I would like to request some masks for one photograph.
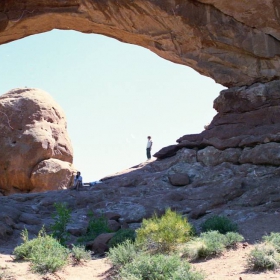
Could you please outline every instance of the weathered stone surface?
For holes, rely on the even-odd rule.
[[[177,140],[178,145],[172,145],[172,150],[174,153],[180,149],[185,148],[193,148],[202,149],[208,146],[212,146],[219,150],[224,150],[228,148],[240,148],[253,147],[257,145],[272,142],[280,142],[280,80],[277,80],[264,84],[257,83],[249,87],[236,87],[221,91],[220,95],[214,102],[214,107],[218,112],[209,125],[208,128],[199,134],[186,135],[181,137]],[[169,147],[162,149],[154,155],[160,159],[170,156]],[[224,161],[221,157],[219,162]],[[202,153],[198,152],[198,157]],[[211,161],[215,160],[211,156]]]
[[[3,240],[7,238],[7,237],[12,235],[13,233],[13,229],[9,226],[7,224],[3,223],[0,221],[0,237],[4,239]]]
[[[278,24],[279,24],[279,21],[277,22],[274,17],[275,16],[278,18],[277,14],[279,13],[280,5],[278,1],[262,0],[248,1],[244,2],[240,1],[233,1],[207,0],[200,0],[198,1],[207,4],[214,5],[218,9],[222,11],[226,14],[231,16],[251,27],[255,27],[264,31],[279,39],[280,39]]]
[[[257,83],[249,87],[236,87],[221,91],[220,95],[219,95],[214,102],[214,108],[220,113],[240,113],[249,112],[254,110],[258,110],[262,108],[266,108],[270,106],[280,106],[279,95],[280,89],[280,85],[279,80],[264,84]]]
[[[150,0],[119,1],[111,0],[102,1],[96,0],[41,1],[27,0],[21,2],[14,0],[2,0],[0,4],[0,44],[5,43],[31,35],[48,31],[54,29],[75,30],[87,33],[97,33],[116,38],[121,41],[142,46],[171,61],[192,67],[201,74],[211,77],[217,82],[227,86],[233,86],[250,85],[257,82],[265,82],[280,78],[280,42],[280,29],[279,16],[280,4],[276,1],[267,0],[250,1],[238,0],[234,1],[224,0],[186,0],[176,1],[164,0],[160,1]]]
[[[121,217],[122,216],[117,213],[111,212],[107,212],[103,214],[105,215],[104,216],[109,220],[113,220],[118,221]]]
[[[95,238],[91,245],[91,250],[95,252],[96,253],[102,254],[109,249],[108,245],[107,245],[110,240],[116,234],[114,233],[105,233],[101,234]]]
[[[169,157],[170,157],[174,156],[179,149],[180,148],[176,145],[171,145],[163,148],[159,151],[152,156],[159,158],[158,159]]]
[[[209,146],[204,149],[198,151],[197,154],[197,158],[198,162],[201,162],[207,166],[213,166],[226,162],[238,163],[242,152],[242,149],[238,148],[230,148],[222,151],[217,149],[212,146]]]
[[[108,222],[108,226],[110,230],[114,232],[118,231],[121,227],[121,224],[114,220],[109,220]]]
[[[168,176],[169,180],[170,183],[174,186],[184,186],[189,184],[190,182],[189,176],[186,174],[178,173],[174,173],[176,174],[172,174]]]
[[[49,159],[41,161],[38,165],[36,165],[32,171],[31,178],[31,182],[34,187],[33,191],[43,191],[52,190],[65,189],[72,186],[73,175],[76,171],[76,170],[71,163],[63,161],[56,159]]]
[[[1,129],[0,142],[1,147],[0,156],[0,189],[5,195],[17,192],[23,192],[38,191],[58,188],[63,180],[66,187],[71,174],[65,170],[70,171],[73,158],[72,153],[72,147],[67,134],[65,116],[59,105],[52,99],[50,95],[41,90],[24,88],[12,90],[4,95],[0,96],[0,131]],[[56,186],[51,182],[55,178],[58,183]],[[56,166],[54,169],[54,164],[48,164],[56,159]],[[48,170],[52,175],[47,177]],[[68,166],[66,169],[65,164]]]
[[[243,151],[239,161],[241,163],[242,163],[265,164],[279,166],[280,164],[280,143],[266,143],[268,144],[258,145],[252,148],[245,148]]]

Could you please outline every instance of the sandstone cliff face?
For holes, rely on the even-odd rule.
[[[54,189],[61,187],[67,187],[71,178],[73,169],[72,164],[73,156],[72,147],[67,133],[65,116],[62,110],[56,102],[47,93],[37,89],[16,89],[0,96],[0,144],[1,148],[0,153],[0,190],[5,194],[10,194],[16,192],[40,191]],[[42,163],[51,159],[57,159],[47,165]],[[44,170],[48,170],[47,174]]]
[[[258,82],[266,82],[280,78],[280,16],[280,5],[278,1],[266,0],[247,1],[243,0],[232,1],[228,0],[135,0],[131,1],[123,0],[64,0],[41,1],[27,0],[23,2],[12,0],[2,0],[0,4],[0,45],[20,38],[54,29],[76,30],[81,32],[103,34],[121,41],[139,45],[149,49],[164,58],[177,63],[190,66],[202,74],[211,77],[217,82],[228,87],[248,85]]]

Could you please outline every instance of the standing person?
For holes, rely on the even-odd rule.
[[[148,139],[146,151],[147,155],[147,159],[151,159],[151,152],[153,141],[152,143],[151,136],[148,136],[147,139]]]
[[[77,189],[77,192],[82,185],[83,185],[82,180],[81,172],[78,171],[77,174],[74,179],[74,184],[72,188],[73,189]]]

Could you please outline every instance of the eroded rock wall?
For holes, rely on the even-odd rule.
[[[121,41],[142,46],[149,49],[165,59],[191,67],[202,74],[211,77],[217,82],[228,87],[248,85],[258,82],[266,82],[280,78],[280,43],[279,2],[270,0],[263,1],[227,0],[135,0],[131,1],[123,0],[73,0],[61,1],[57,0],[47,1],[41,1],[27,0],[23,1],[9,0],[2,0],[0,4],[0,44],[5,43],[31,35],[56,29],[75,30],[87,33],[96,33],[115,38]]]

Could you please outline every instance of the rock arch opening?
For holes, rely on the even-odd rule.
[[[153,154],[165,146],[175,142],[177,138],[187,133],[198,133],[202,130],[204,125],[211,121],[216,112],[212,107],[213,100],[223,87],[212,80],[197,73],[191,69],[162,59],[146,49],[127,44],[99,35],[88,35],[71,31],[54,31],[30,37],[0,47],[0,55],[3,67],[1,89],[2,94],[15,87],[31,87],[40,88],[50,93],[65,111],[68,125],[68,130],[74,149],[74,163],[82,172],[86,181],[93,181],[99,179],[103,176],[119,171],[146,160],[145,155],[146,135],[152,134],[154,141]]]
[[[86,33],[93,33],[106,35],[127,43],[138,45],[146,48],[166,59],[176,63],[189,66],[205,76],[211,77],[217,82],[230,88],[217,99],[215,106],[220,112],[211,124],[208,130],[201,134],[182,137],[177,140],[179,144],[169,148],[167,153],[163,151],[163,157],[171,154],[182,147],[204,147],[208,145],[212,145],[220,149],[225,149],[231,147],[239,147],[244,148],[273,141],[279,142],[276,133],[279,129],[278,113],[270,108],[279,106],[277,97],[279,93],[280,47],[279,4],[275,1],[252,1],[245,4],[240,0],[229,3],[221,0],[165,0],[161,1],[153,0],[135,0],[128,2],[124,0],[93,0],[44,1],[39,4],[31,0],[27,0],[22,3],[14,0],[5,0],[0,3],[0,45],[28,36],[48,31],[53,29],[74,30]],[[226,135],[224,131],[232,131]]]

